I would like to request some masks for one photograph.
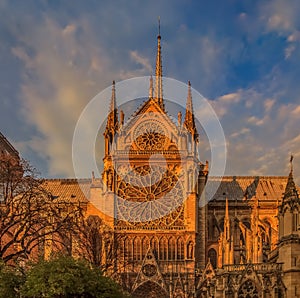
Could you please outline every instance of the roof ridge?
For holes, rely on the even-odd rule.
[[[92,178],[77,178],[79,179],[75,178],[44,178],[44,181],[54,182],[58,181],[56,182],[91,182],[92,180]]]

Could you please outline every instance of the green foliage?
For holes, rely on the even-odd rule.
[[[69,298],[73,297],[92,298],[115,298],[130,297],[123,293],[119,285],[110,279],[102,275],[100,270],[95,268],[91,268],[89,264],[84,261],[74,259],[70,257],[61,257],[48,261],[42,261],[34,266],[32,268],[28,273],[26,281],[22,289],[22,293],[24,297],[33,298],[37,297],[54,298]]]
[[[8,265],[1,264],[0,267],[0,298],[14,298],[19,297],[20,288],[24,282],[24,276],[15,268],[7,266]]]

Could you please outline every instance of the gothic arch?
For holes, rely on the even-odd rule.
[[[194,245],[193,241],[189,241],[187,244],[187,252],[186,256],[187,254],[187,259],[193,259],[194,255]]]
[[[131,242],[130,238],[126,237],[124,240],[124,257],[125,259],[129,259],[129,261],[132,257],[132,240]]]
[[[182,238],[183,237],[179,237],[177,240],[177,260],[183,260],[185,255],[184,252],[184,242]]]
[[[142,259],[144,259],[144,258],[147,253],[150,246],[149,238],[146,235],[144,238],[143,236],[142,243]]]
[[[147,297],[148,298],[167,298],[169,297],[167,292],[158,284],[154,282],[150,281],[147,281],[143,283],[132,293],[132,297],[137,298],[143,298]]]
[[[238,298],[259,298],[260,296],[258,289],[254,281],[250,279],[247,279],[240,287],[238,293]]]
[[[133,259],[136,260],[141,260],[141,241],[140,237],[135,237],[133,241]]]
[[[159,242],[159,259],[163,260],[167,260],[168,248],[168,242],[166,238],[164,237],[162,237]]]
[[[151,238],[150,242],[150,246],[154,255],[156,259],[158,259],[159,247],[159,242],[157,238],[157,236],[156,238],[155,236]]]
[[[171,237],[168,242],[169,246],[168,244],[168,260],[175,260],[176,250],[176,246],[175,242],[176,244],[174,237]]]
[[[208,257],[210,260],[210,262],[215,270],[216,266],[217,268],[217,252],[214,248],[210,248],[208,251]]]

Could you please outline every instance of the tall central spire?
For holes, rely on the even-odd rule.
[[[157,38],[157,49],[156,64],[155,77],[156,75],[155,84],[155,92],[154,96],[156,100],[163,110],[164,108],[163,99],[162,80],[162,67],[161,48],[161,44],[160,25],[160,18],[159,21],[159,30]]]

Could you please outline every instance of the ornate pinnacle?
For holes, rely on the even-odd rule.
[[[192,99],[191,84],[189,80],[188,85],[188,93],[186,105],[186,110],[184,124],[185,128],[193,135],[195,141],[196,139],[197,141],[198,135],[195,123],[194,116]]]
[[[116,103],[116,98],[115,81],[113,81],[112,86],[112,92],[110,105],[109,116],[108,114],[106,129],[105,134],[111,133],[109,134],[114,135],[116,131],[117,131],[119,126],[118,119],[118,111]]]

